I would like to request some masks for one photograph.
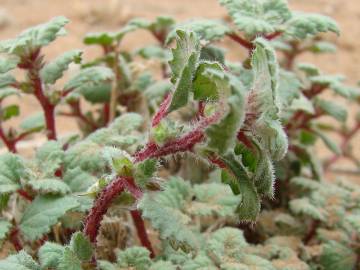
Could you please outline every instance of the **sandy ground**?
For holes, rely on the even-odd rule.
[[[214,0],[90,0],[73,0],[69,1],[61,0],[0,0],[0,39],[5,39],[13,37],[22,30],[32,25],[44,22],[57,15],[64,15],[72,21],[67,27],[69,34],[60,38],[53,44],[46,48],[45,52],[48,58],[52,58],[65,51],[76,48],[83,49],[85,58],[89,58],[100,52],[95,48],[85,47],[82,43],[82,38],[89,32],[105,30],[116,30],[128,20],[133,17],[145,17],[150,19],[162,14],[170,15],[180,20],[197,17],[218,18],[223,18],[227,12]],[[342,31],[340,38],[330,33],[327,37],[336,43],[339,49],[337,54],[316,56],[308,55],[303,56],[304,60],[313,62],[327,72],[346,74],[349,83],[355,84],[359,80],[360,44],[360,0],[294,0],[289,3],[294,9],[320,13],[328,15],[336,19]],[[141,46],[143,42],[155,42],[149,34],[140,31],[129,35],[123,42],[123,47],[133,49]],[[40,109],[37,101],[27,97],[23,102],[22,117]],[[225,40],[226,45],[230,52],[230,57],[235,59],[241,57],[244,51],[232,42]],[[61,118],[58,122],[58,128],[62,134],[76,129],[76,124]],[[360,154],[360,143],[356,143],[354,150]],[[320,145],[321,153],[330,154]],[[359,135],[354,141],[359,141]]]

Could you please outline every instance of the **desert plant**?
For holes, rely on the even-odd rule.
[[[101,57],[82,63],[81,51],[68,51],[48,64],[44,62],[41,49],[63,33],[67,18],[58,17],[45,24],[28,29],[14,39],[0,42],[0,50],[4,55],[0,63],[0,101],[11,95],[33,94],[43,108],[41,114],[25,121],[18,130],[11,128],[7,133],[1,125],[0,136],[9,152],[0,156],[0,206],[3,214],[0,223],[0,236],[9,256],[0,262],[0,269],[251,269],[358,269],[360,260],[359,237],[359,186],[342,181],[332,183],[325,181],[323,173],[342,155],[358,164],[355,154],[350,151],[349,143],[359,129],[358,118],[353,128],[344,128],[348,111],[323,95],[328,90],[355,104],[360,102],[359,89],[344,84],[343,78],[337,75],[327,75],[311,64],[297,62],[298,56],[305,51],[317,53],[332,52],[336,47],[318,37],[321,32],[339,32],[336,22],[326,16],[291,11],[285,0],[220,0],[228,11],[231,23],[215,20],[201,19],[178,23],[168,17],[159,17],[153,22],[135,18],[117,32],[92,33],[83,38],[86,45],[99,45],[104,51]],[[58,138],[55,127],[56,113],[79,119],[85,137]],[[127,52],[121,50],[120,43],[126,34],[140,29],[148,30],[158,43]],[[16,143],[33,133],[43,130],[49,139],[29,159],[17,154]],[[230,38],[248,51],[242,62],[226,61],[225,52],[219,45],[223,38]],[[167,166],[171,161],[169,157],[177,157],[177,166],[182,167],[187,159],[197,163],[191,169],[199,170],[200,180],[190,179],[186,181]],[[319,138],[335,155],[323,163],[314,153],[314,145]],[[81,64],[80,69],[62,86],[55,84],[72,63]],[[19,115],[19,105],[3,106],[1,122]],[[159,65],[152,73],[138,68],[143,59],[155,59]],[[9,73],[15,69],[25,70],[25,80],[19,80]],[[332,138],[331,132],[339,133],[344,137],[340,147]],[[84,114],[81,104],[85,100],[96,105]],[[321,116],[330,116],[340,122],[340,126],[330,125]],[[70,112],[56,110],[58,104],[68,104]],[[18,253],[11,255],[10,242]]]

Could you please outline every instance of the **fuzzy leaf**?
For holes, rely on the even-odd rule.
[[[0,52],[4,52],[21,56],[23,55],[31,49],[34,50],[47,45],[57,38],[57,37],[66,33],[64,27],[69,21],[67,18],[61,16],[51,19],[49,22],[35,26],[24,31],[14,39],[7,40],[0,42]]]
[[[79,206],[78,202],[74,198],[70,197],[63,197],[47,195],[39,196],[26,208],[19,225],[21,231],[27,239],[31,240],[35,240],[40,238],[43,234],[48,232],[52,225],[56,224],[59,218],[63,216],[66,212]]]
[[[18,155],[7,153],[0,156],[0,194],[4,194],[11,193],[15,191],[21,187],[20,180],[24,176],[25,172],[25,168],[22,160]]]
[[[88,33],[83,40],[84,44],[89,45],[97,45],[108,46],[114,43],[115,42],[121,41],[124,36],[128,33],[135,31],[135,30],[139,28],[134,25],[126,25],[118,31],[116,32],[106,32],[92,33]]]
[[[187,104],[190,93],[192,89],[192,80],[196,70],[197,64],[200,54],[200,50],[199,41],[196,36],[194,32],[185,32],[178,29],[176,39],[177,43],[177,47],[174,49],[172,49],[172,53],[173,57],[169,64],[172,70],[172,74],[171,81],[175,84],[175,88],[174,92],[169,109],[169,112],[173,111]]]
[[[250,37],[263,33],[272,33],[281,29],[281,25],[291,17],[291,13],[288,7],[286,0],[268,0],[260,1],[238,0],[220,0],[220,3],[227,9],[229,14],[233,20],[238,29],[239,30],[245,32]]]
[[[40,247],[38,254],[40,263],[42,268],[44,269],[51,268],[55,268],[58,266],[59,262],[62,257],[65,250],[65,247],[55,243],[50,242],[46,242],[45,244]]]
[[[333,102],[321,99],[320,99],[316,101],[316,106],[317,106],[327,114],[331,116],[340,122],[346,122],[347,117],[347,113],[346,109],[340,106],[340,105]]]
[[[0,74],[3,73],[5,73],[17,67],[17,65],[19,62],[20,61],[18,57],[9,57],[5,58],[1,57],[0,60]]]
[[[57,194],[64,195],[68,193],[71,191],[68,185],[62,181],[58,179],[54,178],[50,178],[46,179],[42,179],[29,181],[28,184],[36,191],[41,194]]]
[[[234,94],[228,98],[229,110],[227,114],[220,122],[209,127],[206,131],[208,138],[209,138],[208,145],[209,148],[214,149],[221,154],[225,153],[234,147],[237,140],[237,133],[240,129],[243,124],[245,117],[245,100],[244,95],[242,89],[233,87]],[[221,82],[217,79],[215,79],[216,86],[218,87],[219,91],[225,92],[222,88],[226,87],[230,88],[230,86],[226,86],[229,82],[225,82],[225,86],[224,87],[224,82]],[[239,81],[237,87],[242,84]]]
[[[240,198],[232,193],[231,189],[226,185],[218,183],[206,183],[204,184],[196,185],[193,187],[195,199],[193,200],[187,210],[193,215],[208,216],[216,215],[224,217],[231,217],[235,211]]]
[[[166,43],[170,43],[174,39],[175,39],[177,34],[177,30],[187,31],[191,31],[195,32],[199,39],[204,40],[209,42],[221,39],[230,31],[229,27],[224,24],[223,22],[215,20],[205,19],[196,19],[198,20],[193,20],[178,24],[174,28],[168,35],[167,38]]]
[[[201,48],[200,60],[208,61],[213,62],[217,62],[221,64],[225,65],[225,50],[221,48],[210,45],[206,46]]]
[[[356,260],[357,256],[354,251],[347,247],[339,243],[334,241],[330,241],[324,245],[323,252],[320,258],[320,263],[324,269],[330,270],[349,269],[355,269],[356,265]]]
[[[45,126],[45,118],[43,113],[37,113],[35,114],[34,114],[25,118],[20,124],[20,128],[25,132],[36,132],[42,130]]]
[[[75,232],[72,236],[70,243],[70,247],[71,249],[81,261],[87,261],[91,259],[93,253],[93,249],[91,244],[90,242],[84,234],[80,232]]]
[[[40,266],[33,260],[33,258],[24,251],[20,251],[19,253],[10,256],[5,259],[0,261],[0,270],[41,270]]]
[[[150,253],[146,248],[142,247],[137,247],[135,246],[122,251],[118,251],[116,254],[117,260],[117,264],[122,268],[129,268],[137,270],[146,270],[150,268],[151,262],[150,257]]]
[[[3,241],[4,239],[8,234],[12,225],[9,221],[2,218],[0,220],[0,241]]]
[[[321,138],[324,143],[333,153],[337,155],[341,155],[342,153],[342,151],[339,145],[333,140],[328,136],[324,134],[324,133],[320,131],[316,131],[316,134]]]
[[[308,198],[302,198],[298,199],[294,199],[290,201],[290,210],[294,213],[299,215],[303,215],[312,217],[314,219],[322,221],[326,221],[327,217],[327,214],[325,210],[321,209],[318,208],[311,203]]]
[[[106,67],[98,66],[96,67],[92,67],[86,68],[81,70],[65,84],[64,89],[75,89],[81,93],[81,92],[86,90],[87,88],[92,87],[103,85],[104,82],[108,82],[113,79],[114,76],[112,70]]]
[[[11,86],[11,84],[16,83],[16,80],[14,76],[8,73],[4,73],[6,74],[0,74],[0,88],[3,88]]]
[[[81,266],[81,262],[74,252],[68,247],[65,247],[65,249],[63,255],[59,261],[59,264],[57,268],[59,270],[80,270],[84,269]]]
[[[172,178],[165,186],[164,191],[160,192],[155,195],[147,193],[143,196],[138,205],[139,209],[141,209],[143,217],[149,219],[154,229],[158,230],[161,239],[166,239],[170,241],[175,249],[180,248],[185,252],[189,252],[197,247],[195,236],[188,226],[186,226],[189,221],[189,217],[186,216],[179,211],[183,207],[185,199],[189,196],[190,186],[182,180],[177,178]]]
[[[60,142],[56,141],[48,141],[39,148],[36,152],[36,163],[39,169],[42,173],[43,177],[47,177],[52,178],[56,170],[60,168],[64,158],[64,152],[62,148],[62,144]]]
[[[219,261],[225,261],[229,258],[237,256],[241,253],[242,249],[248,246],[248,245],[241,230],[229,227],[225,227],[220,229],[213,233],[207,243],[207,249],[211,257],[214,256]]]
[[[60,56],[54,60],[43,67],[40,72],[40,75],[44,83],[49,84],[53,84],[59,79],[63,76],[63,74],[69,67],[69,66],[72,62],[76,63],[80,63],[81,59],[82,51],[78,50],[72,50],[74,51],[69,51],[64,53]]]
[[[269,155],[266,151],[261,151],[260,149],[259,159],[257,163],[257,165],[254,176],[254,182],[257,190],[260,195],[267,196],[270,198],[274,198],[274,188],[275,182],[274,167],[272,163],[272,161]]]
[[[231,175],[227,176],[233,179],[231,180],[233,185],[237,186],[236,190],[241,194],[241,199],[237,207],[236,212],[238,216],[241,221],[248,221],[255,222],[260,210],[260,199],[252,179],[250,179],[244,166],[239,162],[238,162],[233,154],[229,154],[222,158],[223,163],[224,162],[231,172]],[[234,187],[232,187],[232,188],[234,192]]]
[[[288,36],[298,39],[304,39],[311,35],[316,35],[322,32],[326,32],[330,31],[339,34],[339,29],[337,23],[329,17],[317,14],[298,12],[294,12],[292,18],[288,21],[287,26],[285,33]]]
[[[0,101],[9,96],[15,95],[19,95],[19,91],[15,88],[11,87],[5,87],[0,89]]]

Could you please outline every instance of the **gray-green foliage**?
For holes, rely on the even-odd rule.
[[[345,182],[325,183],[322,165],[313,148],[318,138],[336,155],[346,154],[349,159],[355,160],[350,146],[338,144],[327,131],[339,132],[349,136],[346,120],[349,116],[345,107],[322,96],[324,90],[350,101],[359,102],[359,89],[345,85],[343,76],[324,74],[313,64],[286,62],[301,52],[325,53],[334,51],[334,46],[318,37],[321,32],[339,32],[337,24],[330,18],[322,15],[290,11],[287,0],[219,0],[228,12],[231,22],[209,19],[197,19],[178,23],[170,17],[160,16],[154,20],[134,19],[117,31],[88,34],[84,39],[85,45],[98,45],[105,54],[82,65],[80,71],[73,72],[63,87],[59,85],[64,74],[72,64],[81,64],[81,50],[68,51],[48,63],[43,61],[42,48],[63,34],[67,18],[60,17],[25,31],[15,38],[0,43],[0,89],[0,101],[10,96],[35,92],[32,77],[37,76],[44,88],[43,93],[53,106],[66,101],[78,119],[85,120],[92,130],[81,127],[86,136],[47,142],[37,148],[32,158],[6,152],[0,156],[0,209],[4,214],[0,220],[0,244],[19,238],[25,250],[0,261],[0,269],[38,270],[43,269],[67,270],[98,269],[104,270],[133,269],[137,270],[254,269],[265,270],[356,269],[359,261],[359,187]],[[155,249],[155,259],[147,248],[135,246],[140,243],[133,233],[132,226],[124,212],[137,210],[145,220],[146,230]],[[157,44],[141,46],[130,52],[122,50],[125,35],[140,29],[148,31],[155,37]],[[243,62],[229,62],[220,42],[226,35],[238,41],[250,52]],[[47,126],[42,112],[24,120],[17,131],[10,130],[5,134],[11,139],[19,135],[41,131]],[[90,211],[91,215],[107,215],[100,224],[89,224],[100,228],[96,243],[91,243],[87,229],[81,229],[90,220],[83,217]],[[103,192],[113,192],[105,187],[118,180],[119,176],[130,179],[123,193],[114,195],[109,202]],[[118,94],[114,120],[107,123],[105,114],[113,89]],[[0,121],[20,115],[19,106],[11,104],[2,107]],[[17,67],[30,70],[25,80],[20,82],[12,73]],[[143,65],[153,60],[161,67],[162,78]],[[82,98],[96,106],[82,115],[81,108]],[[331,116],[341,127],[329,126],[320,116]],[[161,119],[150,126],[148,122],[154,114]],[[29,56],[36,58],[35,67],[29,68]],[[51,239],[38,247],[45,238]],[[172,49],[166,46],[175,43]]]

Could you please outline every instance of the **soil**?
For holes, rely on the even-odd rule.
[[[130,18],[139,16],[151,19],[162,14],[170,15],[180,20],[197,17],[218,18],[224,18],[226,14],[225,10],[214,0],[91,0],[74,0],[70,1],[60,0],[0,0],[0,39],[11,38],[29,26],[44,22],[58,15],[64,15],[72,21],[67,27],[68,35],[60,38],[56,42],[45,49],[47,57],[52,58],[65,51],[76,48],[83,49],[85,58],[92,57],[100,52],[95,48],[85,47],[82,43],[82,39],[86,33],[104,30],[116,30]],[[321,67],[325,72],[346,74],[349,83],[354,84],[359,80],[358,76],[360,57],[360,1],[328,0],[292,0],[289,5],[294,9],[321,13],[332,17],[337,20],[342,31],[340,38],[333,34],[325,35],[328,39],[335,42],[338,47],[338,53],[334,54],[314,56],[310,55],[304,55],[302,60],[312,62]],[[123,42],[124,48],[133,49],[139,47],[145,42],[155,42],[148,33],[140,31],[129,35]],[[40,109],[36,100],[26,97],[23,101],[22,117]],[[64,118],[60,118],[57,124],[61,134],[65,134],[76,130],[76,124]],[[231,41],[225,39],[224,43],[229,50],[230,57],[236,59],[242,57],[244,51]],[[354,151],[360,154],[359,134],[353,141],[357,141]],[[322,155],[330,155],[321,144],[319,148]],[[352,108],[353,113],[359,108]]]

